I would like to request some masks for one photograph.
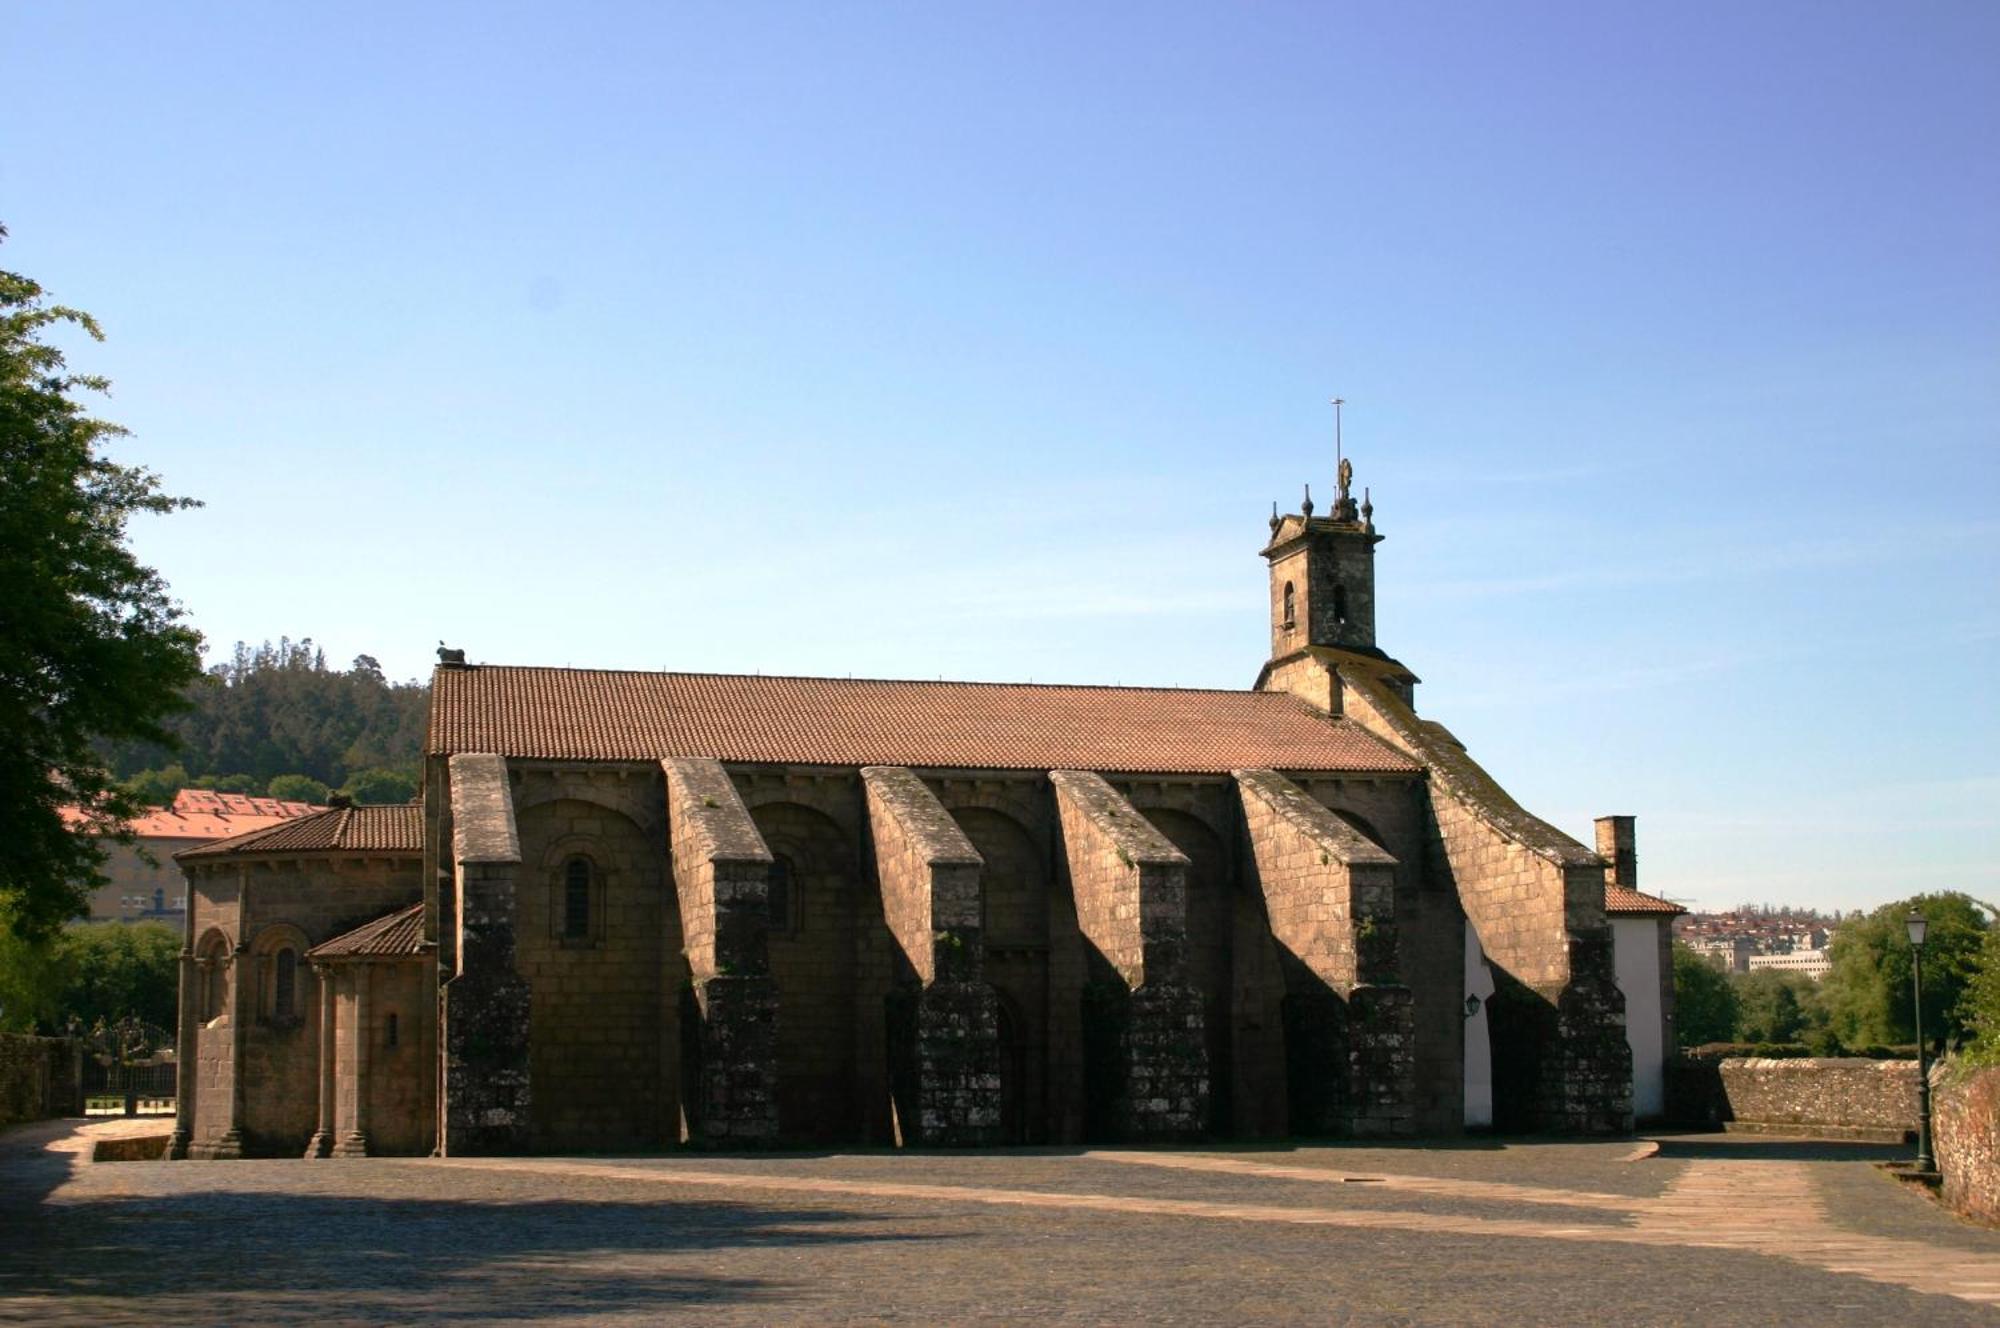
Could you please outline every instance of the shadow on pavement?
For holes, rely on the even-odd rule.
[[[1905,1146],[1850,1141],[1728,1134],[1704,1134],[1683,1136],[1656,1135],[1661,1159],[1704,1159],[1719,1160],[1813,1162],[1820,1161],[1867,1162],[1909,1159],[1913,1150]]]
[[[53,1299],[82,1319],[317,1321],[322,1319],[476,1321],[608,1314],[621,1311],[767,1303],[785,1318],[810,1304],[811,1287],[761,1272],[786,1266],[785,1250],[834,1245],[955,1239],[884,1228],[879,1214],[740,1202],[514,1199],[498,1194],[456,1198],[220,1188],[44,1200],[71,1175],[73,1157],[15,1132],[0,1161],[0,1321],[11,1298]],[[734,1268],[752,1275],[719,1276],[711,1262],[730,1251]],[[228,1187],[227,1167],[229,1162],[207,1170],[202,1182]],[[184,1163],[109,1163],[104,1168],[182,1167]]]

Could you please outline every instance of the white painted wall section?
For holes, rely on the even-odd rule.
[[[1491,1128],[1494,1119],[1492,1061],[1487,1007],[1495,989],[1495,983],[1474,926],[1469,920],[1464,925],[1464,985],[1466,993],[1479,999],[1478,1010],[1464,1021],[1464,1123],[1467,1128]]]
[[[1665,921],[1651,917],[1614,917],[1609,920],[1613,931],[1615,980],[1626,999],[1626,1033],[1632,1056],[1634,1113],[1637,1118],[1660,1117],[1664,1112],[1665,1053],[1658,934]]]

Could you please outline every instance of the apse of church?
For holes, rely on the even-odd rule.
[[[1416,678],[1375,642],[1374,509],[1343,460],[1331,512],[1273,513],[1266,537],[1272,653],[1249,691],[639,673],[443,662],[435,674],[422,805],[270,840],[246,835],[182,857],[193,887],[182,1023],[202,1067],[175,1146],[197,1152],[489,1152],[864,1144],[967,1145],[1457,1134],[1465,1125],[1470,1039],[1490,1065],[1496,1124],[1590,1132],[1629,1129],[1631,1069],[1610,963],[1601,859],[1517,806],[1444,730],[1415,712]],[[1467,1003],[1467,952],[1492,973],[1492,999]],[[273,1006],[279,952],[293,954],[283,1002]]]

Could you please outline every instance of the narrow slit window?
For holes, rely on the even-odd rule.
[[[1292,583],[1288,582],[1283,586],[1282,601],[1282,624],[1285,628],[1289,629],[1295,626],[1295,589]]]
[[[786,856],[776,855],[770,868],[767,901],[769,922],[773,930],[784,932],[791,930],[795,876],[793,865]]]
[[[385,1015],[384,1032],[384,1041],[387,1048],[396,1048],[399,1044],[399,1030],[398,1015],[394,1012],[390,1012]]]
[[[296,1016],[297,952],[288,947],[278,951],[275,962],[273,1013],[276,1018],[284,1021]]]
[[[563,937],[569,940],[585,940],[590,936],[591,874],[590,864],[583,858],[570,858],[565,867],[564,890],[564,918]]]
[[[1349,619],[1346,590],[1344,586],[1335,586],[1334,591],[1334,615],[1336,623],[1345,625]]]

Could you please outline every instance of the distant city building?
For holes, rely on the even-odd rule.
[[[138,817],[129,825],[137,840],[132,844],[109,843],[103,871],[111,880],[93,892],[89,915],[91,921],[160,921],[179,927],[185,915],[186,882],[171,857],[185,849],[271,826],[324,809],[309,803],[198,789],[180,789],[172,805]],[[74,827],[84,824],[81,812],[65,808],[65,820]]]
[[[1824,948],[1807,948],[1783,953],[1748,956],[1748,971],[1761,971],[1768,970],[1803,973],[1816,981],[1823,977],[1831,967],[1830,957]]]

